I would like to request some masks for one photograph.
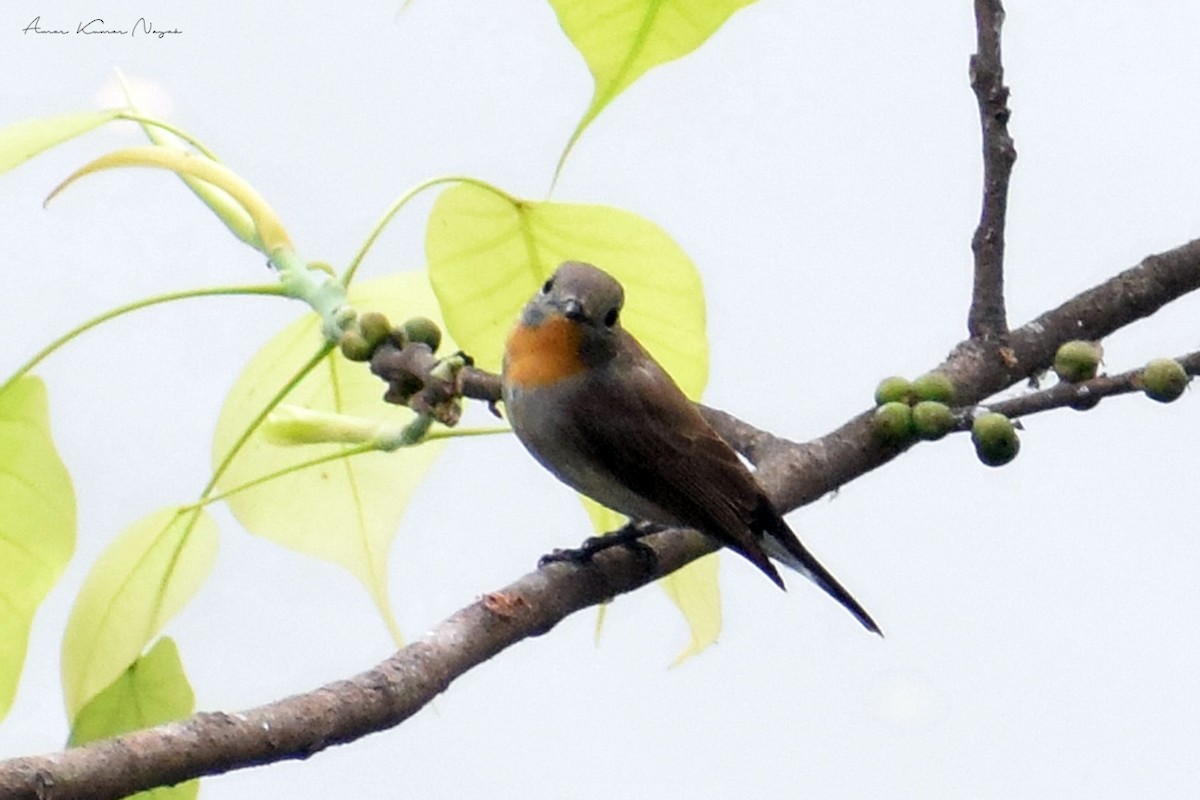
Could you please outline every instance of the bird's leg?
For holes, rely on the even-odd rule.
[[[589,563],[597,553],[618,546],[624,546],[629,548],[646,562],[650,571],[657,570],[657,557],[652,547],[641,541],[642,538],[665,529],[664,525],[632,520],[621,528],[605,535],[590,537],[585,540],[579,548],[567,549],[557,549],[539,559],[539,567],[551,563],[565,561],[578,564]]]

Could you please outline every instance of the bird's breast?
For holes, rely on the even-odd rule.
[[[506,413],[519,440],[540,463],[562,482],[613,510],[631,517],[664,524],[679,524],[678,520],[652,501],[629,488],[623,475],[598,459],[596,449],[606,447],[606,441],[582,436],[579,428],[581,416],[603,416],[611,411],[596,395],[598,384],[610,384],[612,374],[598,373],[593,369],[562,380],[552,387],[527,387],[505,380],[504,387]]]
[[[504,371],[505,382],[524,388],[535,388],[549,385],[578,374],[586,368],[580,357],[581,332],[576,324],[560,316],[554,316],[535,326],[520,324],[515,327],[509,337],[506,349]]]

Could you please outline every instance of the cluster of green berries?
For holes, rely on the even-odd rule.
[[[949,377],[941,373],[931,372],[911,382],[904,377],[890,377],[880,382],[875,393],[876,409],[872,420],[874,433],[882,442],[895,446],[902,446],[916,439],[931,441],[940,439],[948,433],[961,427],[963,415],[951,409],[956,390]],[[989,466],[1001,466],[1013,460],[1019,452],[1020,442],[1014,422],[1003,414],[992,411],[975,416],[971,424],[971,436],[979,461]],[[1191,378],[1177,360],[1162,358],[1149,362],[1135,379],[1135,383],[1149,398],[1161,402],[1170,402],[1181,396]],[[1102,358],[1102,351],[1096,342],[1072,341],[1064,344],[1057,351],[1053,367],[1060,380],[1069,383],[1080,383],[1096,377]],[[1088,408],[1100,399],[1098,395],[1090,403],[1074,407]]]
[[[399,326],[392,326],[387,317],[379,312],[370,311],[359,315],[342,333],[338,343],[342,353],[348,360],[363,362],[369,361],[377,347],[385,341],[390,340],[398,347],[402,348],[413,342],[424,343],[435,353],[441,342],[442,336],[440,328],[434,321],[424,317],[412,317]]]
[[[931,372],[912,381],[902,377],[890,377],[880,382],[874,394],[877,407],[873,424],[877,434],[886,441],[897,444],[905,442],[914,437],[930,441],[939,439],[955,428],[956,422],[950,406],[954,398],[954,385],[947,375]]]
[[[953,382],[943,373],[931,372],[911,382],[903,377],[890,377],[881,382],[875,392],[876,410],[872,421],[875,434],[884,442],[900,446],[915,438],[928,441],[939,440],[959,425],[958,419],[951,407],[955,393]],[[1013,422],[1002,414],[991,412],[977,417],[972,424],[972,440],[979,460],[990,466],[1001,466],[1016,457],[1020,444]]]
[[[1179,398],[1187,387],[1190,377],[1178,361],[1167,358],[1159,358],[1151,361],[1144,367],[1140,376],[1140,387],[1148,398],[1164,403],[1171,402]],[[1102,356],[1100,348],[1096,343],[1076,340],[1065,343],[1055,352],[1054,371],[1063,382],[1076,383],[1095,378]]]

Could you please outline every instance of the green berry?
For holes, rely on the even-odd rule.
[[[955,388],[953,383],[949,377],[943,373],[937,372],[930,372],[914,380],[912,384],[912,390],[917,400],[924,400],[952,404],[954,399]]]
[[[1009,463],[1019,452],[1020,442],[1012,422],[1002,414],[990,412],[976,418],[972,426],[972,439],[977,455],[981,462],[988,466],[997,467]]]
[[[1056,353],[1053,367],[1055,372],[1061,380],[1072,383],[1084,381],[1095,377],[1101,358],[1100,348],[1095,343],[1079,340],[1075,340],[1062,344]]]
[[[352,328],[342,332],[339,341],[339,347],[344,357],[352,361],[363,362],[369,361],[373,352],[373,348],[359,331]]]
[[[1145,394],[1152,399],[1164,403],[1173,401],[1179,398],[1185,389],[1190,379],[1182,366],[1177,361],[1167,358],[1153,360],[1147,364],[1142,373],[1142,384]]]
[[[391,332],[391,325],[385,314],[369,310],[358,317],[358,326],[362,335],[372,348],[375,347],[389,336]]]
[[[911,394],[911,384],[908,379],[899,376],[887,377],[877,385],[874,396],[877,407],[890,402],[907,402]]]
[[[883,442],[893,444],[899,444],[907,441],[912,436],[912,415],[911,408],[905,403],[896,401],[883,404],[876,409],[872,421],[872,425],[876,436]]]
[[[933,441],[941,439],[956,426],[956,419],[949,407],[942,403],[931,401],[921,401],[912,407],[911,415],[914,429],[918,437],[924,440]]]
[[[435,353],[440,344],[442,336],[439,326],[433,321],[424,317],[415,317],[404,321],[403,329],[409,341],[425,343]]]

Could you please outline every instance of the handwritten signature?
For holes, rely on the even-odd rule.
[[[141,16],[130,28],[122,28],[108,25],[102,17],[76,23],[75,30],[50,27],[42,27],[40,14],[22,29],[23,34],[84,35],[124,35],[135,37],[139,35],[152,36],[162,39],[169,35],[182,34],[179,28],[165,29],[156,28],[152,22]]]

